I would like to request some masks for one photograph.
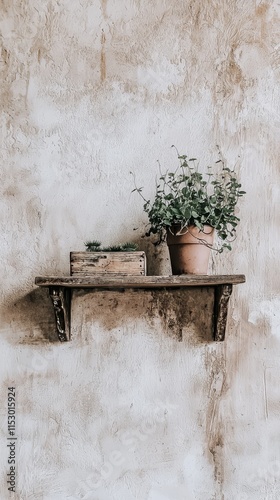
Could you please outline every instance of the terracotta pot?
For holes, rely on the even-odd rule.
[[[172,234],[169,229],[167,232],[167,244],[169,249],[172,271],[173,275],[188,274],[207,274],[209,261],[210,251],[211,249],[206,245],[213,245],[214,235],[214,229],[210,226],[205,226],[202,232],[195,226],[190,226],[179,232],[183,234],[178,235],[179,227],[175,226],[171,228]]]

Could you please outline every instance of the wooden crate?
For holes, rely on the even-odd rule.
[[[140,251],[135,251],[131,252],[70,252],[70,276],[89,276],[93,274],[100,274],[115,275],[119,274],[140,276],[141,275],[146,275],[146,256],[144,252]]]

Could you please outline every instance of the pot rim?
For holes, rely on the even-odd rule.
[[[182,236],[188,233],[192,234],[189,228],[194,228],[198,230],[198,232],[207,235],[211,235],[215,230],[216,229],[212,226],[208,224],[206,224],[202,227],[205,228],[210,228],[210,231],[208,232],[199,228],[196,225],[192,224],[186,226],[180,227],[180,225],[179,224],[175,224],[171,226],[168,226],[166,229],[167,233],[168,232],[173,236]],[[173,233],[171,228],[175,228],[178,227],[180,228],[178,232],[174,231],[174,233]],[[185,232],[181,232],[184,230],[185,228]]]

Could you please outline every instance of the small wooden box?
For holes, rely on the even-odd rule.
[[[70,252],[70,276],[88,276],[94,274],[107,274],[114,275],[118,274],[127,275],[136,275],[134,276],[146,275],[146,256],[144,252],[140,251],[135,251],[131,252]]]

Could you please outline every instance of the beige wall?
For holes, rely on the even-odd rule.
[[[1,407],[0,499],[9,499],[7,487],[7,387],[14,385],[17,391],[17,493],[12,497],[18,500],[278,500],[280,496],[280,439],[279,368],[280,343],[279,246],[280,68],[279,3],[235,0],[206,1],[72,0],[14,0],[1,3],[2,58],[1,63],[1,233],[0,246],[2,267],[0,353]],[[206,341],[209,333],[208,315],[200,312],[211,305],[211,297],[176,293],[174,298],[148,293],[76,293],[73,299],[72,316],[73,342],[61,345],[55,341],[53,313],[46,291],[34,287],[34,276],[68,274],[70,250],[83,250],[83,241],[98,237],[105,245],[140,239],[146,221],[140,198],[131,193],[133,186],[132,170],[151,197],[159,159],[163,169],[177,163],[172,144],[187,154],[201,158],[201,164],[217,160],[217,144],[229,166],[235,165],[247,194],[238,209],[241,220],[233,251],[212,258],[213,273],[245,273],[248,283],[235,287],[230,307],[226,342],[220,345]],[[150,272],[170,272],[166,250],[159,254],[148,248]],[[186,318],[182,344],[176,340],[176,313]],[[196,315],[193,322],[184,310],[184,300]]]

